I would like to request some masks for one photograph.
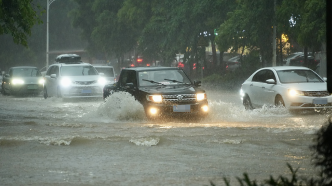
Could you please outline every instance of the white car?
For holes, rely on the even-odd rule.
[[[284,65],[286,66],[290,66],[290,62],[291,60],[296,58],[300,56],[304,56],[304,53],[302,52],[297,52],[293,53],[286,57],[288,58],[284,59]]]
[[[281,66],[277,67],[270,67],[262,68],[253,73],[242,85],[240,93],[245,109],[251,109],[264,106],[262,105],[270,105],[283,106],[290,110],[299,109],[332,108],[332,96],[327,90],[327,83],[317,73],[310,69],[305,67],[285,66]]]
[[[98,72],[103,74],[101,75],[106,78],[106,84],[114,84],[116,81],[116,76],[113,66],[99,65],[93,65]]]
[[[74,62],[66,61],[65,63],[61,62],[56,63],[50,66],[47,71],[44,78],[45,79],[44,90],[44,98],[46,99],[47,97],[54,96],[65,98],[88,97],[103,97],[103,88],[106,82],[105,78],[99,75],[98,71],[89,63],[78,62]]]

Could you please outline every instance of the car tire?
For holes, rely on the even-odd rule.
[[[2,89],[1,93],[6,96],[7,95],[9,95],[9,93],[7,93],[2,84]]]
[[[43,95],[44,99],[47,99],[48,97],[47,89],[48,88],[44,87]]]
[[[251,102],[250,97],[248,95],[245,95],[244,99],[243,97],[243,104],[245,108],[245,110],[253,110],[254,109]]]
[[[285,107],[285,104],[283,99],[282,96],[278,95],[277,95],[275,99],[275,106],[278,107]]]

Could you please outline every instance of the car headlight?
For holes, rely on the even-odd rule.
[[[69,78],[65,77],[61,79],[60,84],[61,86],[66,87],[70,86],[72,82],[71,81]]]
[[[162,96],[160,95],[149,95],[148,98],[148,100],[153,102],[160,103],[162,102]]]
[[[45,80],[43,79],[41,79],[37,82],[42,85],[45,83]]]
[[[240,96],[243,97],[245,96],[245,94],[243,90],[241,88],[240,91]]]
[[[288,91],[289,95],[293,97],[294,96],[303,96],[304,94],[304,92],[298,90],[290,89]]]
[[[20,85],[24,84],[24,80],[20,79],[13,79],[12,82],[13,85]]]
[[[98,83],[101,85],[105,85],[107,81],[106,80],[105,78],[101,77],[98,79]]]
[[[204,93],[199,93],[195,95],[197,96],[196,97],[197,101],[201,101],[205,99],[206,99],[206,94]]]

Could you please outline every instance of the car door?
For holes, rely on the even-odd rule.
[[[260,107],[264,105],[264,98],[262,98],[266,95],[264,95],[265,91],[264,92],[266,82],[264,82],[266,78],[265,77],[267,71],[264,69],[260,71],[259,71],[253,76],[252,81],[250,85],[250,95],[249,95],[253,106],[256,107]]]
[[[264,78],[262,84],[263,93],[262,96],[262,101],[264,104],[273,105],[274,105],[275,95],[275,88],[276,84],[270,84],[265,81],[272,78],[276,83],[276,77],[273,71],[271,70],[266,70],[265,76],[262,78]]]
[[[50,96],[54,96],[56,95],[57,81],[57,77],[51,77],[52,74],[56,74],[56,69],[59,67],[55,66],[50,66],[47,72],[46,71],[45,79],[45,83],[47,91],[47,94]]]
[[[9,74],[12,74],[12,69],[9,69],[8,74],[4,74],[3,77],[3,81],[2,83],[3,87],[2,87],[6,93],[9,93],[10,89],[9,91],[10,87],[10,77],[11,75]]]

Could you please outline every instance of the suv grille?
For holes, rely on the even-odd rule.
[[[176,95],[162,95],[163,99],[163,101],[167,103],[184,102],[194,102],[196,101],[196,97],[195,94],[180,94]]]
[[[315,97],[323,97],[331,95],[326,91],[304,91],[304,96]]]
[[[95,83],[98,81],[75,81],[72,83],[76,84],[81,85],[90,85]]]

